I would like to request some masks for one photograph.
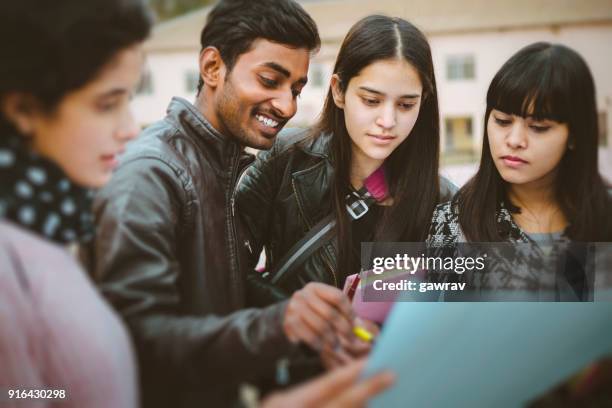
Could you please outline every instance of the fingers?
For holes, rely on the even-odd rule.
[[[367,401],[390,387],[393,383],[395,379],[394,375],[388,372],[383,372],[375,375],[354,385],[351,386],[331,400],[324,406],[328,408],[349,407],[363,407]]]
[[[338,342],[334,333],[333,326],[331,320],[314,311],[310,305],[308,305],[311,310],[304,309],[300,316],[302,321],[310,330],[316,334],[318,343],[321,345],[325,344],[334,345]],[[320,351],[320,348],[316,349]]]
[[[345,366],[300,386],[294,387],[281,394],[274,394],[262,403],[262,407],[267,408],[285,407],[285,406],[338,408],[343,407],[357,407],[364,406],[369,399],[385,390],[393,384],[394,376],[387,372],[378,374],[358,382],[358,378],[365,364],[365,360],[357,360]]]
[[[312,290],[320,298],[329,304],[333,306],[350,321],[353,321],[354,315],[350,301],[346,295],[342,291],[335,287],[317,282],[313,282],[306,285],[304,289]]]
[[[354,320],[354,324],[355,326],[359,326],[364,328],[371,333],[374,337],[375,339],[380,333],[380,329],[378,325],[372,321],[363,318],[357,317]]]
[[[353,356],[345,351],[341,344],[337,344],[334,348],[329,345],[324,345],[320,353],[321,360],[325,368],[329,370],[335,368],[343,366],[355,360]]]
[[[322,346],[321,342],[321,338],[318,333],[305,324],[304,323],[299,316],[287,316],[283,325],[286,334],[289,340],[293,343],[301,342],[305,343],[315,350],[319,350]]]
[[[365,360],[358,360],[330,372],[321,377],[306,383],[304,386],[309,396],[304,400],[313,405],[306,406],[320,406],[324,402],[336,396],[356,381],[365,364]]]
[[[352,318],[346,315],[346,311],[340,310],[345,296],[342,292],[335,288],[327,285],[322,285],[328,287],[324,289],[327,297],[321,296],[321,291],[317,288],[304,291],[304,299],[308,306],[309,310],[315,313],[322,319],[330,324],[339,334],[350,335],[352,327]],[[333,300],[337,303],[329,303],[329,299],[333,296],[337,298]],[[328,289],[336,291],[335,295],[330,294]]]
[[[348,353],[349,353],[354,357],[362,357],[370,351],[373,345],[373,341],[369,341],[359,338],[359,336],[352,336],[348,339],[344,339],[341,343]],[[380,334],[380,330],[374,322],[357,317],[354,321],[354,327],[364,329],[375,339]]]
[[[288,337],[292,342],[303,341],[318,351],[325,342],[335,346],[339,335],[348,337],[352,336],[352,311],[348,299],[339,289],[320,283],[310,283],[301,290],[294,293],[289,302],[285,315],[283,326]]]
[[[354,358],[364,357],[366,355],[371,351],[372,347],[372,343],[364,341],[354,336],[347,338],[343,336],[340,339],[340,345],[343,350],[349,355]]]
[[[357,361],[345,367],[335,370],[316,379],[301,385],[290,388],[288,391],[273,394],[262,403],[261,408],[292,407],[304,407],[313,408],[322,406],[324,402],[329,400],[345,389],[356,380],[364,365],[364,361]]]
[[[336,355],[333,349],[328,346],[324,346],[320,353],[320,358],[323,366],[326,370],[330,371],[334,369],[338,368],[345,364],[341,360]]]

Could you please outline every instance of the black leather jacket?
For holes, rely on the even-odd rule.
[[[308,137],[308,131],[289,129],[282,132],[271,150],[260,152],[255,162],[245,172],[236,189],[235,203],[238,217],[243,230],[241,238],[249,258],[241,264],[248,278],[248,305],[263,306],[282,299],[312,281],[322,282],[341,288],[344,283],[344,276],[336,268],[337,245],[334,239],[322,246],[300,266],[279,286],[273,286],[252,268],[258,261],[261,250],[265,247],[267,268],[279,261],[307,231],[330,212],[331,192],[333,169],[329,156],[329,143],[332,137],[325,135],[315,138]],[[440,177],[440,203],[449,200],[457,189],[447,179]]]
[[[149,127],[129,147],[110,184],[100,191],[95,202],[97,235],[84,255],[93,277],[106,297],[127,321],[138,351],[144,392],[144,406],[174,407],[229,406],[237,397],[237,384],[270,376],[278,359],[293,351],[281,327],[286,304],[277,304],[261,310],[254,309],[238,310],[244,306],[245,279],[239,272],[234,224],[230,202],[238,175],[253,156],[246,156],[239,145],[217,132],[190,102],[175,98],[169,105],[167,117]]]

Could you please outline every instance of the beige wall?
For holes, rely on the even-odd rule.
[[[511,55],[523,46],[536,41],[546,41],[563,43],[577,50],[586,60],[592,71],[596,83],[598,110],[607,112],[608,132],[608,152],[602,152],[602,172],[612,181],[612,164],[608,159],[612,158],[612,84],[612,24],[561,27],[553,29],[546,28],[503,31],[489,31],[461,34],[429,35],[438,85],[441,118],[442,146],[445,140],[444,118],[452,116],[467,116],[472,117],[475,149],[479,148],[481,142],[486,91],[494,74]],[[190,100],[194,99],[195,91],[185,90],[185,76],[187,72],[197,70],[198,52],[194,51],[149,54],[148,64],[153,75],[154,94],[137,96],[132,103],[139,124],[146,125],[163,117],[168,103],[172,96],[181,96]],[[313,122],[321,110],[339,43],[326,44],[311,64],[311,82],[304,90],[299,100],[298,112],[290,125],[302,127]],[[449,81],[446,77],[446,60],[448,55],[473,54],[475,58],[475,80]],[[473,172],[474,165],[454,165],[445,169],[456,182],[461,183]],[[315,70],[321,70],[324,84],[316,88],[312,83]]]

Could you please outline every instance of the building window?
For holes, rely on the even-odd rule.
[[[598,114],[599,146],[606,147],[608,146],[608,131],[607,112],[599,112]]]
[[[474,55],[456,55],[454,56],[448,56],[446,61],[447,75],[447,80],[467,80],[475,78],[475,60]]]
[[[445,162],[472,162],[475,158],[475,150],[473,132],[473,124],[472,117],[451,117],[445,118],[445,145],[444,156]]]
[[[152,95],[154,90],[153,83],[153,77],[151,72],[149,69],[145,69],[142,75],[139,83],[136,88],[135,95]]]
[[[188,93],[192,93],[196,91],[199,83],[200,78],[200,74],[199,71],[195,70],[190,70],[186,72],[185,71],[184,79],[185,87],[185,91]]]

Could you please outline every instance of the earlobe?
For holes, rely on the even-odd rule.
[[[23,94],[17,93],[13,93],[5,96],[0,102],[0,111],[5,118],[14,126],[21,135],[28,136],[33,134],[35,126],[35,107],[33,98]]]
[[[200,74],[205,85],[215,88],[221,81],[222,83],[225,73],[225,65],[221,57],[219,50],[215,47],[209,46],[202,50],[200,54]]]
[[[340,83],[340,79],[337,74],[333,74],[331,79],[330,86],[334,102],[339,109],[344,109],[344,95],[341,90]]]

